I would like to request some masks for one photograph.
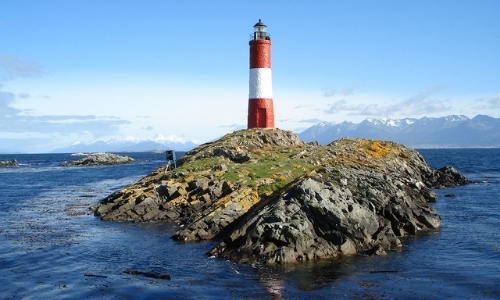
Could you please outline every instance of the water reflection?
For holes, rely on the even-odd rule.
[[[264,288],[276,299],[283,299],[284,290],[292,284],[298,291],[311,291],[320,290],[328,286],[333,282],[337,281],[350,273],[346,269],[353,261],[354,257],[343,257],[331,260],[323,260],[312,262],[301,262],[296,264],[274,265],[260,265],[254,264],[253,266],[256,271],[256,276]]]

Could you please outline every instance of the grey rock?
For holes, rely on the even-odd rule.
[[[0,167],[16,166],[20,165],[19,164],[15,158],[14,160],[8,161],[0,161]]]
[[[122,156],[110,153],[100,153],[96,154],[90,154],[85,157],[84,158],[72,161],[68,161],[61,164],[61,166],[89,166],[112,165],[128,164],[136,162],[133,158],[126,156]]]

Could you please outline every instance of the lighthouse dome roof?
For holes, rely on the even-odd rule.
[[[254,27],[258,26],[262,26],[267,27],[261,20],[260,18],[259,21],[259,22],[254,25]]]

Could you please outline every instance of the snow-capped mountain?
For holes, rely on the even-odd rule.
[[[149,139],[141,139],[130,136],[124,139],[113,139],[105,141],[104,140],[80,141],[75,142],[68,147],[56,149],[51,152],[58,153],[87,152],[137,152],[155,150],[165,150],[188,151],[196,147],[199,144],[192,142],[186,142],[174,135],[165,136],[158,134]]]
[[[362,138],[389,140],[417,148],[432,147],[500,147],[500,118],[495,118],[484,115],[478,115],[471,119],[463,115],[451,115],[445,117],[433,118],[425,117],[418,119],[414,118],[396,119],[377,119],[369,118],[357,124],[345,121],[341,123],[325,122],[313,126],[297,135],[305,142],[317,141],[322,145],[343,137]]]

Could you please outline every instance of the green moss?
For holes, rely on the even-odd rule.
[[[231,182],[235,182],[241,179],[238,174],[238,172],[234,171],[227,171],[223,176],[224,179]]]
[[[207,170],[211,170],[214,165],[220,164],[219,159],[216,157],[209,157],[211,158],[206,158],[197,160],[185,165],[179,167],[174,170],[177,172],[198,172]]]
[[[270,184],[259,185],[258,188],[258,193],[261,194],[266,194],[273,193],[282,189],[288,184],[292,181],[290,180],[276,180],[274,183]]]
[[[242,130],[222,137],[219,141],[203,145],[192,152],[200,154],[206,152],[210,154],[210,148],[221,145],[249,155],[250,159],[244,162],[233,162],[227,158],[216,157],[200,158],[187,162],[174,171],[197,177],[215,176],[229,182],[239,182],[245,185],[256,189],[258,193],[268,195],[282,189],[307,174],[315,172],[325,177],[338,177],[340,168],[347,166],[356,165],[362,167],[371,166],[366,162],[376,157],[384,157],[392,152],[404,157],[408,157],[395,145],[387,142],[358,139],[344,139],[338,140],[328,146],[318,146],[303,144],[286,147],[269,143],[251,142],[261,140],[256,136],[258,131]],[[213,167],[225,164],[227,168],[225,172]],[[265,134],[273,135],[273,129],[262,129]],[[359,151],[367,153],[361,156]]]
[[[247,185],[251,187],[258,187],[258,194],[269,194],[281,189],[303,175],[306,172],[313,170],[314,166],[309,165],[302,159],[290,159],[290,154],[299,151],[299,148],[292,150],[289,148],[283,148],[287,151],[276,151],[276,147],[268,147],[251,152],[252,161],[239,164],[235,163],[228,167],[228,171],[223,175],[223,179],[234,182],[240,180],[245,177]],[[206,168],[211,164],[215,165],[216,161],[211,158],[190,163],[185,167],[201,169]],[[275,181],[270,184],[264,184],[258,185],[257,180],[265,178],[269,178]],[[283,172],[291,173],[291,176],[284,178],[277,175]]]

